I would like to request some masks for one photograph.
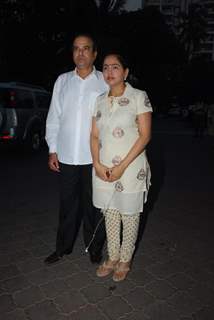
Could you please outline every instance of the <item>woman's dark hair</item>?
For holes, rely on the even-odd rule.
[[[110,52],[106,54],[105,55],[103,61],[109,56],[115,56],[120,63],[124,69],[125,69],[129,68],[127,58],[120,54],[121,53],[114,52]]]
[[[73,37],[72,44],[72,50],[73,48],[73,44],[76,38],[83,37],[85,37],[91,40],[92,44],[92,48],[93,52],[97,51],[97,43],[94,36],[89,33],[85,32],[78,32],[80,33],[76,33]]]

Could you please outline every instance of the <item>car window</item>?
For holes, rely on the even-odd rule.
[[[6,107],[9,102],[9,92],[8,90],[4,88],[0,88],[0,107]]]
[[[16,100],[17,108],[26,109],[30,109],[34,107],[33,96],[31,92],[32,91],[24,90],[16,90]]]
[[[36,93],[36,104],[38,108],[44,109],[48,109],[50,104],[50,95],[42,93]]]

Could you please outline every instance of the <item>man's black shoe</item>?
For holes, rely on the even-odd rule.
[[[52,254],[47,257],[44,261],[44,262],[46,265],[50,265],[55,263],[62,259],[62,256],[60,256],[55,252],[52,253]]]
[[[100,251],[99,253],[90,252],[90,261],[94,264],[98,264],[100,263],[102,259],[102,255]]]

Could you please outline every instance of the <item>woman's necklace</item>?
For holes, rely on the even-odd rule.
[[[112,93],[111,89],[109,92],[109,96],[112,97],[121,97],[123,94],[125,90],[126,86],[125,83],[122,87],[117,90],[116,89],[114,93]]]

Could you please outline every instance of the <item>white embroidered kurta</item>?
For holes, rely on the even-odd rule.
[[[108,92],[98,97],[96,101],[94,116],[96,117],[96,122],[99,132],[99,152],[100,162],[108,167],[112,167],[119,164],[121,160],[125,157],[135,143],[139,136],[137,121],[137,116],[143,113],[152,112],[152,107],[146,92],[134,88],[127,83],[123,95],[119,97],[109,97]],[[118,209],[121,213],[128,214],[132,214],[143,211],[143,205],[147,198],[147,194],[149,189],[151,176],[149,164],[146,155],[145,150],[128,166],[120,179],[114,182],[106,182],[95,175],[95,170],[93,170],[93,202],[95,206],[104,210],[109,209]]]

